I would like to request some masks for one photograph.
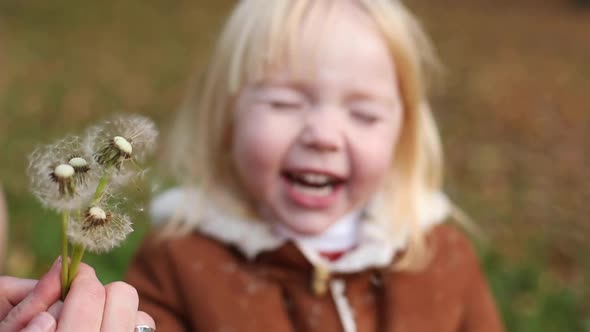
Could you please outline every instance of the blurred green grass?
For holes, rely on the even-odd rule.
[[[588,223],[590,191],[590,115],[587,95],[590,90],[590,12],[577,10],[566,1],[475,1],[459,0],[450,4],[444,1],[409,0],[431,34],[447,68],[444,88],[433,96],[435,114],[441,129],[447,157],[447,188],[454,200],[478,222],[488,238],[488,245],[479,244],[482,262],[509,331],[590,331],[590,265],[588,261],[590,228]],[[194,67],[203,66],[223,18],[233,1],[188,1],[140,0],[89,2],[58,0],[52,2],[5,0],[0,2],[0,181],[6,190],[10,219],[8,274],[33,277],[41,275],[58,254],[58,216],[44,209],[29,195],[26,174],[26,156],[36,144],[49,142],[117,112],[137,112],[153,117],[164,130],[169,126]],[[149,227],[142,208],[165,180],[155,176],[141,184],[144,190],[128,189],[136,230],[126,244],[109,255],[85,257],[105,283],[121,278],[135,248]]]
[[[112,1],[101,4],[63,0],[54,2],[32,1],[28,2],[12,1],[0,1],[0,115],[0,140],[3,152],[0,156],[0,182],[6,192],[10,217],[8,273],[21,276],[39,276],[57,255],[59,218],[53,213],[42,208],[29,193],[26,175],[27,156],[37,144],[48,143],[65,135],[78,133],[85,127],[114,113],[135,112],[151,116],[165,132],[182,97],[193,67],[205,58],[216,34],[216,29],[229,5],[229,1],[219,2],[212,8],[203,9],[201,4],[132,1],[120,2]],[[143,207],[163,180],[153,177],[141,185],[142,191],[129,190],[130,201],[137,201],[131,212],[134,217],[136,231],[123,247],[106,256],[87,256],[86,260],[98,269],[100,278],[105,282],[120,279],[128,261],[148,227]]]

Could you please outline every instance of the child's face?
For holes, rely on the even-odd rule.
[[[297,232],[305,234],[319,234],[343,216],[364,206],[377,191],[391,168],[392,159],[402,120],[402,105],[394,66],[387,47],[367,18],[350,7],[343,6],[330,23],[322,27],[323,37],[317,39],[317,24],[304,24],[299,41],[298,62],[304,69],[294,74],[289,65],[272,72],[264,81],[246,86],[241,92],[236,102],[233,144],[233,158],[237,172],[246,191],[255,199],[265,219],[283,224]]]

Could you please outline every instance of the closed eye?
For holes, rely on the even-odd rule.
[[[291,101],[289,101],[271,100],[267,102],[271,108],[278,110],[293,110],[300,109],[303,107],[303,103],[299,102]]]
[[[362,110],[351,110],[351,115],[354,119],[363,124],[369,125],[374,124],[380,121],[381,119],[378,115],[373,112],[366,111]]]
[[[306,104],[305,96],[299,91],[293,88],[281,86],[271,86],[264,86],[258,89],[257,96],[258,101],[273,110],[282,111],[286,111],[303,109]]]

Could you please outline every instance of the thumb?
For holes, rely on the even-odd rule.
[[[19,332],[52,332],[56,331],[56,326],[57,324],[55,319],[52,315],[47,312],[41,312],[34,317],[25,328]]]

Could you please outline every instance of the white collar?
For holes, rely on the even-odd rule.
[[[248,258],[252,259],[262,252],[276,249],[294,237],[286,236],[283,231],[278,230],[270,224],[255,220],[242,219],[226,213],[194,188],[175,188],[165,192],[154,198],[150,207],[150,213],[152,221],[157,224],[163,223],[171,219],[180,217],[200,232],[217,240],[235,247]],[[296,245],[311,263],[316,266],[320,265],[332,272],[339,272],[350,273],[360,271],[370,267],[384,267],[390,264],[397,251],[406,247],[408,235],[408,231],[400,231],[393,238],[387,236],[382,226],[374,222],[362,221],[358,227],[357,246],[339,259],[335,261],[329,261],[318,254],[319,245],[314,244],[317,239],[308,239],[304,241],[296,241]],[[444,221],[450,212],[451,205],[445,194],[441,192],[435,192],[421,202],[420,224],[425,230]],[[338,233],[343,224],[346,229],[349,222],[345,217],[342,225],[338,223],[334,225],[334,232]],[[195,216],[202,216],[196,221]]]
[[[274,228],[277,234],[302,246],[318,252],[335,252],[346,251],[356,246],[359,239],[358,237],[362,211],[356,211],[343,217],[319,235],[305,235],[295,232],[289,228],[282,224],[275,224]]]

